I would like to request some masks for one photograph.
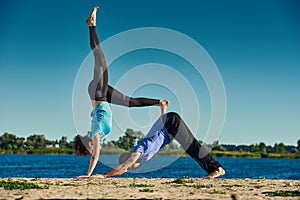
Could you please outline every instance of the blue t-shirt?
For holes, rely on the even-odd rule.
[[[109,102],[100,102],[93,111],[92,114],[91,131],[88,135],[88,136],[90,139],[95,135],[99,133],[100,135],[100,143],[102,143],[107,134],[111,131],[112,125],[112,115],[110,107],[108,103]]]
[[[171,139],[168,132],[163,123],[161,120],[157,120],[154,124],[151,129],[143,140],[138,144],[132,148],[132,152],[138,152],[142,153],[142,154],[138,160],[141,161],[148,161],[167,144],[171,143]]]

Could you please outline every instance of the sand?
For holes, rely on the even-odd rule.
[[[225,179],[221,178],[208,180],[199,178],[184,179],[186,183],[172,183],[179,179],[161,178],[119,178],[97,179],[93,178],[87,179],[49,178],[40,178],[36,179],[28,178],[13,178],[12,181],[27,181],[31,183],[35,183],[40,186],[45,187],[44,189],[8,190],[0,186],[0,199],[88,199],[220,199],[224,200],[229,199],[287,199],[300,199],[300,196],[292,197],[268,196],[269,193],[279,190],[286,191],[299,191],[300,185],[300,180],[281,180],[259,179]],[[0,179],[0,181],[8,181],[8,179]]]

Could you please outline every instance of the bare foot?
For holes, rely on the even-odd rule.
[[[165,114],[170,103],[170,101],[168,100],[160,100],[160,104],[159,105],[161,109],[161,115]]]
[[[90,15],[86,21],[86,24],[89,26],[96,26],[96,13],[99,8],[98,6],[95,6],[92,11]]]
[[[218,169],[204,177],[202,178],[207,179],[217,178],[217,177],[225,175],[225,170],[221,167],[218,168]]]

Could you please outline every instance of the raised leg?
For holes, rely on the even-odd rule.
[[[90,41],[90,46],[93,52],[94,58],[95,59],[94,72],[93,80],[90,82],[88,90],[89,92],[90,97],[92,100],[101,101],[107,101],[106,97],[108,88],[107,83],[108,85],[108,74],[107,65],[104,54],[101,48],[99,39],[96,30],[96,13],[99,7],[95,7],[86,21],[89,27]]]

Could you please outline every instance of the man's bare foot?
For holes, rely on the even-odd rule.
[[[165,114],[170,103],[170,101],[168,100],[160,100],[160,104],[159,105],[161,109],[161,115]]]
[[[202,178],[207,179],[217,178],[217,177],[225,175],[225,170],[221,167],[218,168],[218,169],[204,177]]]
[[[86,24],[89,26],[96,26],[96,13],[99,8],[98,6],[95,6],[92,11],[90,15],[86,21]]]

